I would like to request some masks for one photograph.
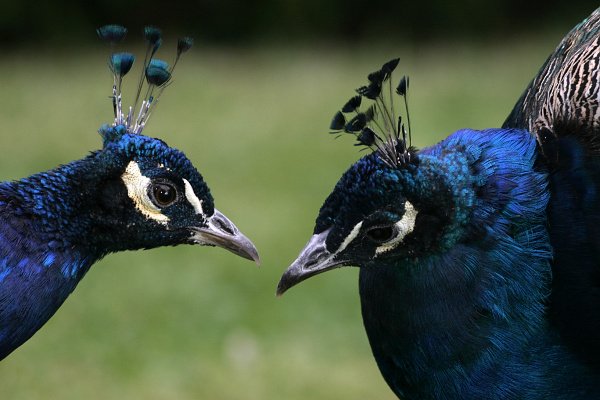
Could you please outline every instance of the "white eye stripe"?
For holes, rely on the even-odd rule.
[[[344,240],[336,252],[337,253],[339,253],[343,251],[358,235],[363,222],[362,221],[357,224],[354,227],[347,237]]]
[[[197,214],[205,215],[204,214],[202,206],[202,202],[196,195],[189,181],[184,178],[183,178],[185,189],[185,194],[188,201],[194,208]]]
[[[382,253],[389,251],[397,247],[403,241],[406,236],[414,230],[416,219],[418,212],[412,204],[408,201],[405,201],[405,212],[402,218],[394,224],[396,233],[398,232],[396,236],[388,242],[376,248],[375,257]],[[359,235],[363,222],[363,220],[355,225],[351,231],[334,254],[339,254]]]
[[[388,242],[378,247],[375,252],[376,256],[380,254],[391,250],[397,247],[403,241],[406,236],[414,230],[416,219],[418,212],[410,202],[406,200],[405,205],[405,212],[401,220],[396,222],[395,226],[398,233],[395,238]]]
[[[121,177],[127,189],[128,196],[133,202],[137,210],[141,212],[146,217],[162,224],[167,224],[169,217],[163,214],[159,208],[154,205],[148,195],[148,189],[151,184],[151,180],[143,175],[138,165],[135,161],[130,161]]]

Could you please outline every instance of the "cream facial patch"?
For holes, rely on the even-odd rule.
[[[342,252],[358,235],[363,222],[362,221],[358,223],[357,223],[349,234],[344,240],[337,251],[336,250],[336,254]]]
[[[405,207],[405,212],[401,220],[395,223],[395,228],[398,233],[394,239],[389,242],[384,244],[376,249],[376,255],[389,251],[397,247],[402,242],[406,235],[412,232],[414,228],[418,212],[410,202],[406,200]]]
[[[194,208],[197,214],[199,214],[204,215],[202,206],[202,202],[196,195],[189,181],[184,178],[185,194],[188,201]]]
[[[128,196],[133,202],[137,210],[141,212],[146,217],[165,225],[169,220],[168,216],[162,214],[161,210],[153,204],[148,195],[148,189],[151,183],[150,179],[142,174],[137,163],[131,160],[121,178],[127,189]]]

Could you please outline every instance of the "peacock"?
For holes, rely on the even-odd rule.
[[[433,146],[418,150],[411,146],[410,118],[407,98],[409,83],[407,76],[392,85],[392,73],[399,63],[396,58],[369,75],[367,83],[335,114],[330,127],[334,134],[353,134],[360,145],[373,149],[345,172],[319,211],[312,238],[279,280],[278,295],[307,278],[341,266],[358,266],[362,317],[374,358],[387,384],[400,399],[600,399],[600,199],[600,8],[567,34],[522,95],[501,128],[479,130],[461,129]]]
[[[163,140],[146,136],[142,132],[164,89],[170,83],[173,72],[182,54],[191,48],[193,40],[187,36],[178,41],[177,54],[172,66],[155,56],[162,42],[161,30],[150,26],[144,29],[147,46],[134,104],[124,111],[122,99],[122,84],[124,76],[130,71],[135,59],[133,54],[114,50],[125,37],[128,29],[118,25],[106,25],[97,30],[99,37],[110,44],[112,52],[108,64],[113,77],[111,97],[114,115],[114,123],[101,126],[99,132],[103,141],[103,148],[93,152],[86,157],[22,179],[0,183],[0,359],[4,358],[26,341],[54,314],[96,261],[113,252],[188,244],[222,247],[242,257],[259,262],[256,248],[227,217],[216,209],[210,190],[202,176],[183,152],[168,146]]]

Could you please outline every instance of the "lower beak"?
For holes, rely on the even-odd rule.
[[[298,257],[288,268],[284,273],[281,278],[277,288],[277,295],[280,296],[290,288],[310,277],[340,266],[345,263],[345,260],[341,260],[327,250],[325,241],[330,230],[327,230],[321,233],[313,235]]]
[[[223,248],[230,251],[235,254],[244,258],[255,261],[257,265],[260,265],[260,259],[256,248],[252,242],[244,235],[239,230],[230,220],[217,210],[215,208],[213,216],[209,217],[207,226],[199,228],[195,227],[192,228],[192,240],[201,245],[215,246]]]

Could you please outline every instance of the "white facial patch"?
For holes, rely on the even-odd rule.
[[[146,217],[162,224],[167,224],[169,218],[160,211],[160,209],[153,204],[148,195],[148,189],[151,183],[150,179],[142,174],[137,163],[134,161],[130,161],[125,171],[122,175],[121,178],[127,188],[128,196],[133,202],[137,210],[141,212]]]
[[[352,230],[344,240],[337,251],[334,253],[341,253],[358,235],[363,222],[362,221],[358,223],[357,223]]]
[[[396,237],[390,241],[378,247],[375,254],[376,255],[382,254],[395,248],[402,242],[406,235],[412,232],[414,228],[418,212],[410,202],[406,200],[405,205],[405,213],[400,221],[396,222],[395,227],[398,233]]]
[[[184,178],[185,192],[186,197],[189,203],[192,205],[198,215],[199,214],[204,215],[202,206],[202,202],[196,195],[189,181]]]

